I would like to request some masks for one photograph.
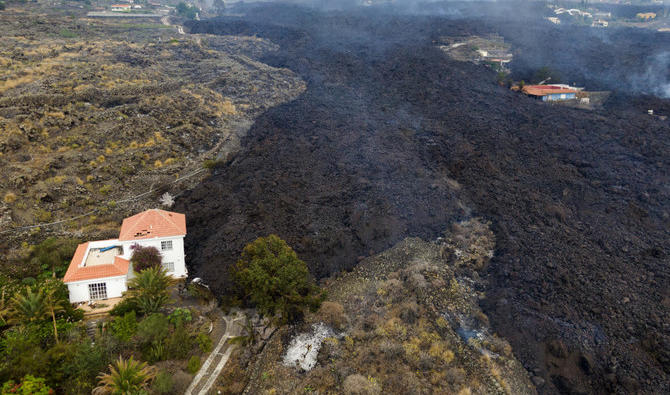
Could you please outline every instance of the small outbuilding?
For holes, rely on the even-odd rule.
[[[127,281],[133,277],[131,260],[133,246],[154,247],[161,253],[163,268],[174,278],[187,277],[183,244],[183,240],[186,234],[186,223],[184,214],[155,209],[150,209],[123,220],[118,240],[114,239],[86,242],[78,246],[63,280],[68,287],[70,303],[88,302],[120,297],[127,289]]]
[[[522,92],[531,97],[539,99],[543,101],[559,101],[575,99],[578,91],[577,89],[568,88],[564,86],[552,85],[528,85],[523,87]]]
[[[131,11],[131,7],[133,7],[129,4],[115,4],[110,6],[112,12],[127,12]]]

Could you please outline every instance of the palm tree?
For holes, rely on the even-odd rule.
[[[166,271],[160,267],[153,267],[141,271],[132,279],[128,282],[129,292],[129,296],[135,299],[139,307],[147,314],[158,311],[164,304],[168,303],[170,299],[169,294],[169,287],[175,283],[174,279],[168,275]]]
[[[92,391],[93,395],[101,394],[102,395],[108,394],[121,395],[134,395],[144,390],[146,390],[150,382],[156,376],[156,369],[151,366],[147,366],[146,362],[135,361],[132,356],[128,360],[124,360],[120,355],[119,358],[114,364],[109,365],[110,373],[101,373],[98,377],[99,386]]]
[[[25,294],[17,293],[10,301],[11,306],[8,312],[9,318],[9,322],[17,324],[22,323],[30,323],[45,320],[43,319],[51,318],[53,324],[54,338],[57,344],[59,342],[56,319],[56,314],[65,310],[63,300],[59,299],[56,294],[57,288],[46,283],[43,288],[34,293],[30,286],[27,286]],[[2,303],[0,300],[0,323],[2,323],[2,318],[3,312],[2,307]],[[2,299],[4,299],[4,289],[3,291]]]
[[[52,287],[47,289],[43,291],[44,297],[44,301],[47,311],[50,316],[52,320],[54,333],[55,342],[59,343],[57,326],[56,319],[56,313],[61,313],[59,312],[65,311],[64,302],[63,300],[58,298],[56,294],[56,289]]]
[[[33,292],[31,287],[27,285],[25,295],[19,292],[10,299],[10,323],[30,323],[43,320],[49,315],[45,301],[45,294],[41,291]]]

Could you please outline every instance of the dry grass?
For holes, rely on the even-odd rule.
[[[447,267],[441,246],[413,239],[401,243],[391,250],[364,261],[353,272],[343,274],[329,281],[328,294],[335,302],[329,302],[317,313],[307,317],[308,322],[330,322],[341,330],[341,336],[325,339],[319,351],[317,366],[309,372],[301,373],[287,367],[276,368],[272,377],[252,378],[250,390],[259,393],[272,389],[278,393],[298,393],[307,388],[316,392],[328,394],[345,393],[423,393],[531,393],[529,380],[520,364],[514,360],[506,342],[496,337],[486,337],[487,341],[469,344],[455,332],[454,324],[437,312],[451,311],[477,322],[482,314],[478,307],[476,294],[468,287],[459,284],[452,269],[457,263],[454,256]],[[287,327],[278,336],[285,342],[275,341],[265,347],[270,353],[257,362],[265,370],[275,365],[285,343],[290,338]],[[460,231],[453,235],[487,235],[481,228],[487,225],[477,224],[475,232]],[[501,354],[495,359],[483,357],[482,349]],[[490,245],[477,237],[465,237],[473,244]],[[464,241],[460,247],[471,251],[471,246]],[[342,325],[342,315],[347,317],[346,323]]]
[[[16,201],[17,197],[13,192],[7,192],[4,196],[3,200],[4,200],[5,203],[10,204],[14,203]]]

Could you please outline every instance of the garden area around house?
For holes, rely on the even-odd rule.
[[[64,394],[117,393],[136,393],[141,390],[149,394],[166,394],[183,392],[212,348],[212,337],[221,333],[222,315],[212,297],[199,288],[187,287],[168,276],[159,265],[145,268],[137,273],[128,283],[129,291],[111,309],[106,300],[97,301],[95,308],[85,309],[93,313],[102,313],[86,319],[84,310],[69,303],[67,287],[61,281],[77,242],[69,239],[50,239],[31,248],[21,261],[23,270],[15,273],[3,273],[0,278],[0,383],[3,393],[60,393]]]

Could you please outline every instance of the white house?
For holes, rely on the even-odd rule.
[[[132,6],[129,4],[116,4],[110,6],[112,12],[128,12],[131,10]]]
[[[84,302],[119,297],[127,290],[127,281],[134,276],[130,262],[133,245],[157,247],[162,256],[162,265],[172,277],[179,278],[187,276],[183,244],[183,240],[186,234],[186,223],[184,214],[155,209],[150,209],[123,220],[118,239],[87,242],[78,246],[63,280],[68,285],[70,303]]]

